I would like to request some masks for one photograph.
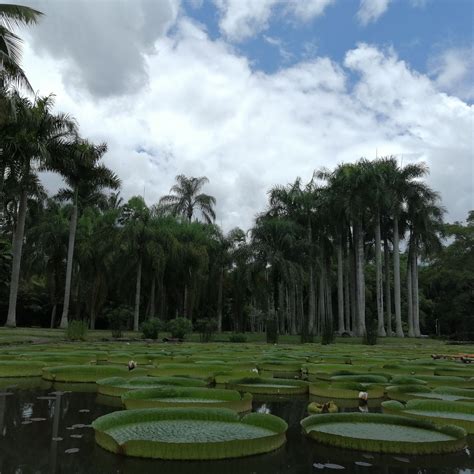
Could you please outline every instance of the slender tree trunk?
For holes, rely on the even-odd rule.
[[[290,310],[291,330],[291,334],[297,334],[296,315],[296,302],[298,289],[297,287],[297,283],[296,283],[290,287],[290,293],[289,297],[290,301],[290,305],[289,312]]]
[[[286,330],[285,325],[284,298],[284,294],[283,290],[284,288],[283,283],[281,280],[278,284],[278,304],[279,326],[279,330],[280,334],[285,334]]]
[[[413,318],[413,297],[412,292],[413,288],[412,283],[412,276],[410,256],[411,252],[409,252],[408,260],[407,265],[407,296],[408,330],[408,337],[412,338],[414,337]]]
[[[140,254],[137,271],[136,286],[135,300],[134,313],[134,319],[133,330],[138,332],[139,328],[139,319],[140,303],[141,289],[142,267],[142,262],[143,258]]]
[[[391,337],[393,335],[392,324],[391,284],[390,259],[390,254],[388,241],[386,236],[384,239],[384,257],[385,269],[385,293],[386,315],[386,328],[387,336]]]
[[[58,304],[54,303],[52,309],[50,323],[50,328],[54,328],[55,321],[56,317],[57,309],[57,305]]]
[[[344,309],[344,297],[343,274],[343,263],[342,244],[340,240],[337,249],[337,267],[338,283],[337,287],[338,293],[338,329],[340,335],[345,332]]]
[[[20,271],[25,224],[27,208],[27,191],[25,187],[21,193],[18,217],[13,239],[13,246],[12,251],[13,253],[11,278],[9,300],[9,304],[7,320],[5,326],[10,327],[16,327],[16,308],[19,285]]]
[[[95,329],[96,316],[96,312],[94,302],[91,306],[91,310],[90,317],[91,318],[90,323],[90,329],[93,330]]]
[[[150,293],[150,308],[149,315],[151,318],[155,318],[156,314],[156,305],[155,301],[156,295],[156,277],[153,273],[152,278]]]
[[[333,330],[333,318],[332,295],[331,277],[330,272],[330,261],[328,258],[327,266],[325,282],[326,310],[326,321],[325,319],[326,328],[330,328],[331,334]]]
[[[222,331],[222,326],[223,304],[223,289],[224,273],[224,269],[225,268],[221,267],[219,275],[218,291],[217,308],[217,332],[221,333]]]
[[[381,237],[380,216],[378,212],[376,217],[375,234],[375,246],[376,268],[376,297],[377,307],[378,329],[378,336],[386,337],[386,333],[384,325],[383,296],[383,281],[382,266],[381,243]]]
[[[188,317],[188,286],[186,283],[184,287],[183,307],[183,317],[186,318]]]
[[[70,222],[70,226],[68,248],[66,271],[65,289],[62,315],[61,317],[60,328],[65,329],[68,327],[68,319],[70,299],[71,291],[72,275],[74,251],[78,214],[78,191],[75,190],[72,214]]]
[[[314,263],[310,262],[309,274],[308,293],[308,334],[313,335],[315,331],[315,308],[316,310],[315,301],[315,292],[314,273],[313,264]]]
[[[304,319],[304,298],[303,285],[299,285],[299,294],[297,308],[298,313],[297,322],[297,329],[296,333],[302,331],[302,326]]]
[[[357,292],[357,277],[355,257],[355,253],[354,249],[352,249],[350,261],[350,270],[351,276],[350,285],[351,307],[351,321],[352,335],[357,335],[358,315]]]
[[[344,299],[345,321],[345,328],[346,332],[351,332],[350,317],[350,278],[349,259],[346,254],[344,265]]]
[[[357,292],[358,314],[357,336],[364,336],[366,331],[365,316],[365,292],[364,245],[364,235],[361,222],[356,225],[357,243],[356,247],[357,265]]]
[[[400,277],[400,267],[399,244],[399,232],[398,217],[396,214],[394,217],[394,226],[393,247],[394,269],[394,288],[395,310],[396,332],[396,337],[404,337],[402,325],[401,314],[401,300]]]
[[[412,266],[411,264],[412,272],[413,298],[413,309],[414,331],[415,337],[420,337],[421,335],[419,316],[419,299],[418,276],[418,267],[417,250],[418,249],[414,248],[412,254]]]
[[[319,299],[318,304],[319,308],[320,330],[321,334],[323,334],[326,326],[326,312],[325,277],[325,267],[324,262],[321,267],[321,270],[319,278]]]

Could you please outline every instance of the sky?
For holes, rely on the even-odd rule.
[[[45,12],[39,25],[20,32],[25,39],[23,66],[35,90],[41,95],[56,94],[56,110],[69,113],[77,119],[82,137],[109,144],[105,162],[121,177],[123,198],[141,194],[151,206],[170,190],[176,175],[207,176],[210,181],[204,191],[217,197],[217,223],[227,231],[236,226],[246,229],[252,226],[255,215],[265,209],[269,187],[291,183],[299,176],[307,183],[315,170],[359,159],[393,155],[403,164],[423,161],[430,167],[429,184],[440,193],[450,221],[463,220],[474,204],[474,1],[466,0],[25,0],[26,4]],[[47,173],[42,179],[51,193],[61,184],[58,177]]]

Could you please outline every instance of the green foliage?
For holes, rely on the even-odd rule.
[[[209,342],[212,340],[213,336],[217,330],[217,323],[215,319],[198,319],[194,325],[194,329],[199,332],[201,342]]]
[[[247,336],[243,333],[234,333],[229,336],[229,342],[236,343],[243,343],[247,342]]]
[[[169,321],[166,326],[168,331],[171,333],[171,337],[179,339],[185,339],[186,335],[192,332],[192,324],[190,320],[182,317],[178,317]]]
[[[105,313],[112,333],[112,337],[117,338],[123,337],[122,336],[123,331],[129,326],[129,323],[133,316],[133,310],[129,306],[125,305],[121,305],[110,309]]]
[[[68,327],[66,330],[66,338],[71,341],[86,340],[88,329],[88,325],[86,321],[77,320],[69,321]]]
[[[144,338],[156,340],[158,337],[159,331],[163,329],[163,325],[164,326],[160,320],[156,318],[151,318],[142,323],[141,328],[142,333]]]

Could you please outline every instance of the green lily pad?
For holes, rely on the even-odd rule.
[[[321,443],[344,448],[375,452],[413,454],[431,454],[453,452],[463,449],[466,444],[466,431],[461,428],[449,425],[439,428],[428,422],[411,418],[392,415],[384,415],[372,413],[341,413],[337,414],[312,415],[306,418],[301,422],[305,434]]]
[[[90,383],[107,377],[118,376],[128,376],[145,375],[148,373],[143,369],[135,369],[134,371],[130,371],[125,367],[120,367],[105,365],[71,365],[67,366],[59,366],[43,368],[42,375],[43,379],[60,382],[73,382]]]
[[[229,408],[239,412],[244,412],[251,411],[252,407],[252,398],[251,394],[247,393],[242,396],[238,391],[234,390],[185,387],[161,387],[127,392],[122,395],[122,401],[127,409],[148,408],[187,407],[210,407]]]
[[[231,389],[257,394],[276,394],[280,395],[303,394],[308,392],[308,385],[305,381],[297,380],[276,378],[249,377],[245,378],[235,379],[228,380],[227,387]]]
[[[105,449],[117,453],[131,456],[166,459],[193,460],[234,458],[267,452],[277,449],[284,444],[287,425],[283,420],[275,416],[252,413],[240,420],[236,412],[222,408],[207,409],[197,408],[171,408],[167,409],[149,409],[120,411],[103,416],[93,422],[97,444]]]

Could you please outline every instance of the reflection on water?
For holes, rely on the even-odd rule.
[[[156,474],[252,474],[308,474],[322,471],[332,472],[335,466],[343,466],[346,473],[425,474],[469,474],[474,464],[474,460],[468,452],[439,456],[426,456],[410,457],[372,454],[338,449],[320,445],[302,436],[299,421],[306,416],[307,397],[258,397],[253,406],[254,411],[268,411],[285,419],[289,426],[286,445],[274,453],[226,461],[176,462],[127,458],[108,453],[96,445],[90,423],[97,417],[117,409],[94,392],[71,392],[64,386],[62,390],[37,387],[33,389],[5,388],[0,389],[0,474]],[[358,400],[342,403],[341,411],[358,411]],[[369,400],[369,411],[380,411],[380,402]],[[470,438],[470,451],[474,450],[474,437]],[[324,402],[321,398],[311,397],[311,401]]]

